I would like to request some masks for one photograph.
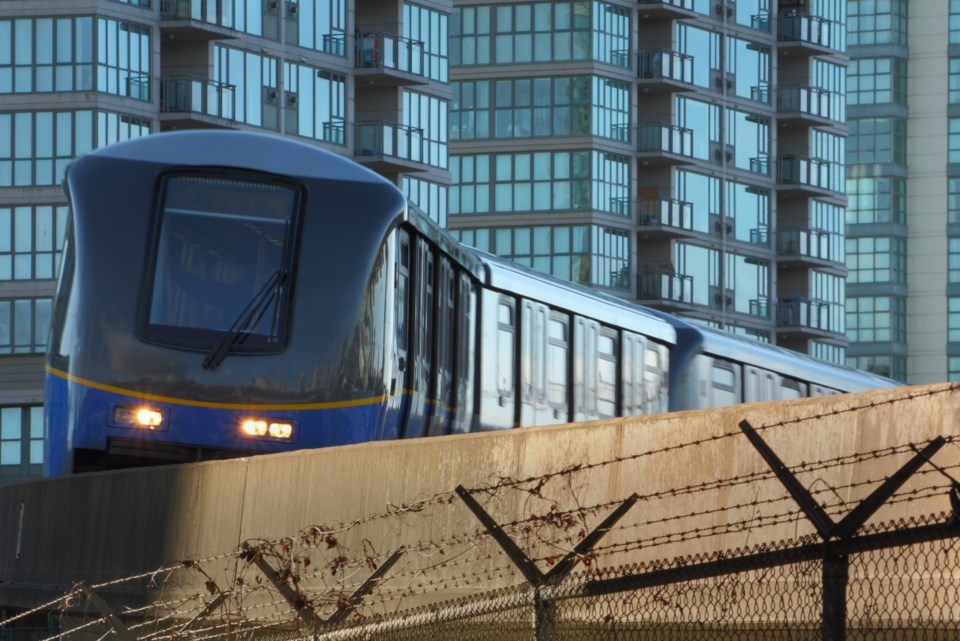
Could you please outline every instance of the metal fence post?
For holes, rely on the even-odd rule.
[[[822,594],[822,617],[821,632],[823,641],[845,641],[846,625],[846,592],[849,576],[849,557],[845,555],[837,555],[829,552],[823,557],[822,574],[823,589]]]

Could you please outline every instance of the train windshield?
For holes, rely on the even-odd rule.
[[[176,176],[165,179],[159,220],[149,295],[141,329],[146,338],[197,348],[213,349],[219,360],[229,350],[258,351],[279,349],[283,344],[290,290],[294,232],[299,199],[297,190],[288,185],[213,177]]]

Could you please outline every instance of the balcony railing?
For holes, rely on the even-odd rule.
[[[842,192],[844,188],[840,176],[842,172],[838,172],[838,164],[821,159],[790,156],[783,156],[778,159],[778,184],[804,186],[838,192]]]
[[[418,162],[423,162],[423,146],[424,142],[422,129],[396,123],[381,121],[367,121],[356,123],[356,144],[357,154],[361,156],[383,156]]]
[[[779,19],[778,38],[781,42],[792,42],[815,45],[833,49],[842,49],[845,43],[839,36],[843,31],[843,25],[821,17],[793,12],[789,12],[781,15]]]
[[[639,152],[660,152],[692,157],[693,153],[693,129],[659,123],[639,124]]]
[[[148,102],[151,98],[151,82],[148,74],[131,74],[125,78],[126,90],[126,95],[131,98]]]
[[[324,122],[322,127],[322,139],[327,142],[340,145],[345,144],[345,122],[341,119]]]
[[[658,198],[647,198],[639,200],[639,226],[660,225],[689,230],[693,229],[693,207],[692,203],[675,199],[656,197]]]
[[[749,300],[749,309],[748,313],[752,316],[766,319],[769,318],[770,313],[769,304],[770,302],[768,297],[760,297],[758,298]]]
[[[424,42],[381,32],[363,34],[358,37],[356,43],[356,67],[361,68],[379,68],[390,69],[420,75],[424,75]]]
[[[161,82],[161,113],[194,113],[228,119],[235,119],[237,98],[235,85],[222,83],[208,79],[185,76],[183,77],[164,77]]]
[[[802,298],[790,298],[780,302],[778,308],[778,326],[782,327],[804,329],[810,329],[827,332],[837,332],[831,325],[831,304],[821,300]]]
[[[160,5],[161,17],[165,20],[194,20],[219,24],[222,10],[222,0],[161,0]]]
[[[642,300],[652,300],[669,301],[687,304],[693,304],[693,280],[692,276],[677,273],[668,270],[659,269],[641,271],[638,275],[638,298]]]
[[[806,257],[836,262],[842,261],[842,257],[832,256],[831,245],[833,234],[825,230],[817,229],[785,229],[777,231],[777,251],[780,256],[793,256]]]
[[[777,113],[798,113],[827,119],[835,121],[842,121],[846,115],[842,111],[843,102],[838,100],[838,96],[833,92],[809,86],[788,86],[779,88],[777,100]]]
[[[695,11],[694,0],[639,0],[639,5],[642,9],[646,7],[660,7],[658,6],[671,7],[691,11]]]
[[[658,50],[640,51],[639,78],[666,79],[689,84],[693,84],[693,56],[674,51]]]
[[[341,57],[345,55],[345,36],[343,32],[334,31],[323,35],[321,40],[323,53],[325,53]]]

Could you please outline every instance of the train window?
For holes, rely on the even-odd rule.
[[[721,407],[736,404],[741,402],[737,373],[734,364],[716,359],[712,368],[712,392],[711,407]]]
[[[498,307],[498,320],[497,359],[498,365],[497,370],[498,390],[502,396],[512,397],[514,388],[514,341],[516,324],[513,303],[502,299]]]
[[[547,401],[549,406],[562,412],[565,419],[567,410],[569,333],[568,319],[552,312],[548,325],[547,368]]]
[[[802,398],[806,397],[806,385],[799,381],[783,377],[781,380],[780,398],[784,400]]]
[[[598,361],[597,366],[597,413],[602,418],[617,416],[616,400],[617,380],[617,351],[616,347],[617,339],[615,330],[602,326],[598,337],[597,346]]]
[[[645,356],[645,411],[651,414],[668,412],[668,397],[667,393],[668,385],[668,353],[666,347],[650,341],[647,345]]]
[[[156,244],[147,284],[149,291],[141,315],[141,332],[146,338],[193,347],[213,347],[204,366],[215,366],[229,350],[258,351],[279,349],[283,346],[289,303],[291,273],[295,251],[293,246],[299,211],[299,191],[291,185],[211,176],[167,176],[162,185],[162,203],[155,226]]]

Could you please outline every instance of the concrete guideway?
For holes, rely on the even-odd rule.
[[[738,426],[746,419],[829,515],[838,520],[930,441],[941,436],[948,440],[932,461],[873,515],[867,523],[891,522],[950,511],[948,475],[960,476],[960,387],[945,385],[887,389],[859,394],[481,434],[368,444],[225,461],[85,475],[0,488],[0,605],[27,608],[59,597],[79,581],[92,585],[170,567],[182,568],[170,581],[135,579],[105,590],[114,602],[137,604],[162,596],[169,600],[204,592],[212,580],[219,588],[256,583],[257,570],[246,568],[257,555],[238,553],[245,541],[251,550],[269,550],[275,570],[287,559],[303,580],[300,587],[331,595],[350,593],[397,549],[406,551],[379,588],[377,606],[389,611],[521,583],[523,578],[453,491],[462,484],[544,571],[632,493],[640,500],[581,567],[610,567],[796,540],[816,533]]]

